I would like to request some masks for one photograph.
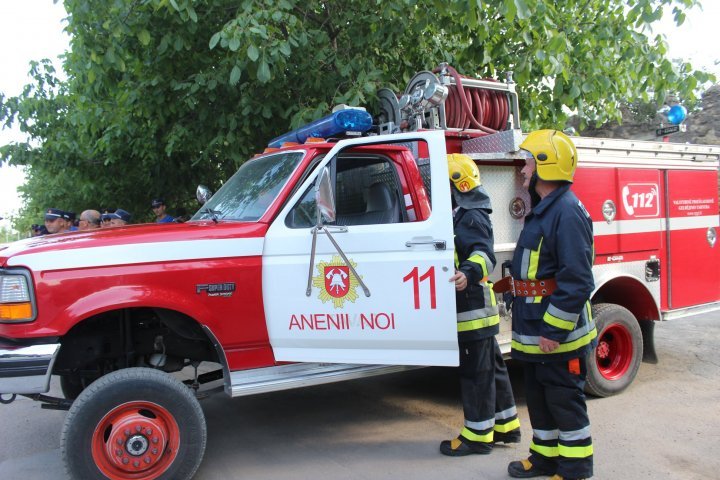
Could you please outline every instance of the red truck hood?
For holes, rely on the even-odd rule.
[[[262,240],[269,225],[262,223],[222,222],[216,224],[211,221],[177,224],[172,223],[158,224],[144,224],[87,231],[70,232],[31,238],[14,242],[0,248],[0,267],[22,266],[39,271],[107,265],[116,265],[181,260],[187,258],[218,258],[222,256],[232,256],[233,251],[242,256],[262,253]]]

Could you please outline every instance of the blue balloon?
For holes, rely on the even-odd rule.
[[[678,104],[671,107],[667,114],[668,121],[674,125],[678,125],[686,119],[687,115],[687,109],[683,106]]]

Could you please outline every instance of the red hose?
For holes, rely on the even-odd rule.
[[[471,128],[478,129],[486,133],[494,133],[505,128],[509,117],[509,102],[507,97],[503,92],[475,88],[465,89],[462,84],[462,77],[453,67],[447,66],[448,71],[455,81],[455,85],[450,85],[448,96],[445,105],[446,127],[465,129]],[[435,69],[433,73],[438,73],[440,69]]]

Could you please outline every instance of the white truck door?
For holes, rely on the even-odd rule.
[[[398,172],[383,163],[382,155],[342,155],[348,148],[381,142],[378,136],[339,142],[297,190],[267,232],[263,255],[263,299],[270,341],[277,361],[455,366],[458,362],[454,285],[448,281],[454,272],[454,246],[446,152],[443,132],[421,132],[382,136],[382,144],[425,145],[430,158],[432,213],[426,221],[413,221],[402,213],[404,209],[402,190],[392,191]],[[315,219],[313,184],[325,165],[331,171],[338,215],[337,224],[345,223],[346,227],[328,226],[331,234],[362,281],[357,279],[325,233],[317,233],[315,264],[310,266],[313,235],[308,213]],[[400,212],[386,214],[380,206],[383,201],[391,201]],[[297,221],[298,212],[304,208],[305,223]],[[360,203],[360,207],[344,205],[352,199]]]

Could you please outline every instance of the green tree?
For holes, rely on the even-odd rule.
[[[0,160],[30,166],[28,182],[23,191],[28,201],[23,217],[36,218],[47,205],[79,211],[91,207],[121,207],[133,212],[138,220],[149,219],[149,198],[163,194],[170,205],[190,205],[196,183],[205,183],[216,189],[246,158],[259,151],[272,138],[307,121],[327,114],[333,104],[373,105],[377,88],[388,86],[399,92],[415,72],[447,61],[463,74],[495,78],[512,69],[518,85],[525,128],[563,126],[569,111],[577,111],[585,125],[619,117],[619,104],[628,100],[662,100],[669,91],[692,100],[697,86],[712,78],[684,63],[674,64],[665,57],[667,46],[662,38],[647,36],[648,27],[661,17],[663,7],[671,9],[678,24],[684,20],[684,11],[699,4],[698,0],[506,0],[484,1],[355,0],[333,1],[265,0],[112,0],[107,1],[65,0],[72,49],[63,58],[67,81],[59,82],[49,62],[32,63],[33,82],[17,97],[0,96],[0,121],[8,125],[16,122],[32,141],[0,147]]]

